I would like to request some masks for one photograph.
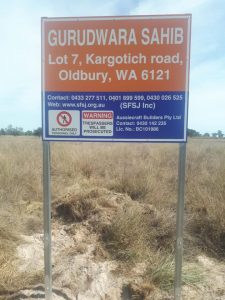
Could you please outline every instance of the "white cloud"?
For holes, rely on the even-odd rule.
[[[225,73],[225,56],[219,58],[207,59],[203,61],[196,65],[191,66],[190,94],[189,108],[189,127],[193,128],[197,128],[199,131],[204,132],[202,131],[214,132],[220,129],[225,133],[225,99],[224,95]]]
[[[195,129],[199,130],[201,133],[208,132],[210,133],[215,132],[220,129],[225,133],[225,124],[224,126],[225,113],[224,96],[223,98],[224,89],[222,85],[220,86],[214,84],[216,83],[210,84],[209,82],[205,82],[205,86],[197,87],[190,91],[189,108],[189,127]]]
[[[132,13],[135,14],[169,14],[186,13],[190,13],[195,9],[197,9],[210,0],[188,0],[190,1],[182,0],[179,1],[175,0],[167,0],[155,1],[149,0],[147,1],[143,1],[139,3],[138,7],[133,10]]]

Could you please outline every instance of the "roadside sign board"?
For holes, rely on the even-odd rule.
[[[134,16],[118,17],[54,18],[42,18],[42,112],[43,140],[50,141],[116,141],[157,142],[186,142],[188,100],[191,15]]]

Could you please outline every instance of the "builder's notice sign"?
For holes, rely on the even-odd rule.
[[[186,142],[188,99],[188,84],[189,72],[191,15],[167,15],[163,16],[96,17],[86,18],[42,18],[42,84],[43,140],[98,141],[126,141],[149,142]]]

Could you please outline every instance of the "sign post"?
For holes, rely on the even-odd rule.
[[[184,143],[180,143],[179,146],[179,156],[178,179],[178,196],[177,209],[176,232],[176,241],[175,264],[175,282],[174,286],[175,300],[180,300],[181,298],[182,275],[182,271],[183,249],[183,237],[184,215],[184,205],[185,183],[185,173],[186,151],[186,144]]]
[[[51,300],[52,298],[52,275],[51,252],[51,190],[50,167],[50,147],[49,142],[43,141],[43,185],[44,207],[44,256],[45,278],[45,290],[46,300]]]
[[[191,14],[180,15],[105,17],[64,18],[42,18],[42,116],[43,138],[44,142],[53,141],[142,142],[174,142],[179,143],[182,150],[187,140],[187,125],[189,81]],[[183,218],[182,212],[184,177],[183,166],[179,174],[179,189],[177,241],[176,268],[176,289],[178,295],[176,299],[180,299],[181,273],[182,249],[182,229]],[[185,163],[183,152],[180,149],[180,162]],[[49,263],[46,263],[46,273],[51,274]],[[50,244],[45,244],[49,246],[46,256],[50,260]],[[49,242],[51,236],[46,234]]]

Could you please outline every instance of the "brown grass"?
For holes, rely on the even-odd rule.
[[[66,222],[72,222],[72,223],[84,221],[85,220],[90,216],[96,213],[97,211],[96,198],[98,198],[99,194],[98,189],[91,189],[87,187],[87,189],[86,190],[78,189],[72,193],[67,194],[65,197],[61,198],[54,202],[54,206],[56,213],[57,217],[63,218],[62,219]]]
[[[128,263],[139,261],[144,261],[156,251],[158,250],[167,251],[172,251],[174,240],[174,223],[175,219],[174,216],[170,215],[165,211],[161,214],[160,214],[150,206],[146,205],[130,205],[117,214],[110,225],[104,228],[103,235],[103,239],[109,252],[113,255],[114,258],[121,260],[128,261]]]
[[[188,213],[190,216],[190,225],[188,229],[196,236],[198,237],[200,242],[205,249],[220,256],[224,256],[225,252],[225,189],[225,140],[222,141],[216,140],[214,141],[195,141],[192,143],[192,147],[189,147],[187,166],[187,205]]]
[[[112,256],[121,259],[131,261],[140,261],[151,253],[158,252],[162,254],[173,251],[177,191],[178,144],[137,144],[51,143],[52,169],[52,198],[59,216],[69,216],[70,222],[81,222],[93,215],[99,216],[101,210],[114,210],[113,219],[105,225],[94,229],[103,234],[104,246]],[[31,137],[0,137],[0,269],[0,292],[5,289],[15,288],[15,283],[9,280],[12,273],[16,275],[16,265],[8,263],[14,261],[16,248],[20,233],[27,234],[40,230],[42,222],[42,152],[40,139]],[[193,240],[192,246],[219,256],[224,256],[225,250],[225,157],[225,140],[212,140],[196,139],[188,141],[187,152],[185,231]],[[98,189],[127,194],[133,199],[134,204],[126,209],[117,210],[113,201],[106,192],[99,196]],[[78,192],[73,192],[69,200],[60,196],[67,194],[68,189],[78,184],[83,188]],[[160,259],[158,259],[158,266],[160,266]],[[157,264],[157,255],[154,262]]]
[[[18,262],[15,256],[15,250],[21,241],[19,233],[14,229],[9,231],[9,228],[5,225],[0,224],[0,242],[1,240],[0,247],[0,294],[7,292],[13,292],[23,288],[28,287],[34,284],[43,280],[43,272],[28,272],[30,271],[20,273],[16,271],[18,267]]]

